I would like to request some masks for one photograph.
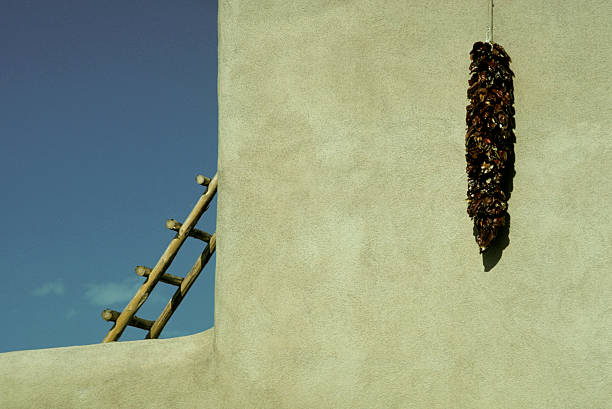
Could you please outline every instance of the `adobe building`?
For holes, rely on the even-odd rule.
[[[610,1],[496,1],[494,38],[512,58],[516,114],[515,175],[508,210],[512,220],[505,241],[481,256],[466,211],[465,143],[469,53],[475,41],[484,41],[488,20],[488,1],[224,0],[219,2],[219,188],[214,328],[193,336],[0,353],[0,408],[466,408],[610,408],[612,392],[612,215],[611,82]]]

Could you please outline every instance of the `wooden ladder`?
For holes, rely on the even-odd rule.
[[[183,224],[171,219],[166,222],[166,227],[177,232],[165,251],[153,269],[143,266],[136,266],[136,273],[141,276],[146,277],[146,280],[122,312],[107,309],[102,312],[102,317],[107,321],[114,321],[113,326],[103,340],[102,343],[117,341],[127,326],[134,326],[148,331],[145,339],[157,339],[164,327],[187,293],[214,252],[216,247],[216,232],[211,235],[205,232],[194,228],[201,216],[207,209],[217,190],[218,180],[218,171],[212,180],[202,175],[197,175],[196,182],[207,188]],[[189,272],[184,278],[165,273],[188,236],[195,237],[207,243],[205,248]],[[143,319],[134,315],[144,303],[159,280],[179,287],[158,318],[154,321]]]

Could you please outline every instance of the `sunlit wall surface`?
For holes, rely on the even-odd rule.
[[[610,126],[608,69],[612,52],[597,41],[610,36],[608,3],[559,1],[545,4],[521,0],[497,5],[495,38],[510,54],[515,75],[516,168],[509,208],[511,223],[506,243],[484,259],[479,253],[466,211],[465,114],[470,49],[475,41],[483,40],[488,20],[487,2],[434,3],[427,1],[301,1],[295,2],[244,0],[219,3],[219,181],[215,329],[188,338],[103,346],[98,351],[113,356],[103,366],[98,359],[90,376],[91,390],[80,397],[71,378],[50,386],[73,405],[153,407],[378,408],[497,408],[606,407],[609,401],[612,348],[612,280],[609,273],[612,222],[606,210],[612,195],[608,130]],[[2,373],[0,385],[10,385],[24,395],[49,377],[57,351],[47,350],[36,356],[16,353],[2,359],[15,373]],[[155,351],[161,363],[125,359],[134,351]],[[82,368],[95,347],[76,351],[70,368]]]

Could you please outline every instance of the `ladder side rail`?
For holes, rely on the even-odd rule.
[[[211,238],[209,243],[199,257],[170,300],[147,334],[145,339],[154,339],[158,338],[167,323],[180,304],[206,264],[207,264],[216,248],[216,233],[214,233]]]
[[[191,230],[197,223],[199,219],[214,197],[217,189],[218,175],[218,171],[209,184],[207,190],[200,198],[175,237],[172,240],[151,272],[147,280],[143,284],[116,320],[115,324],[104,338],[102,343],[117,341],[134,315],[146,300],[157,283],[168,268]]]

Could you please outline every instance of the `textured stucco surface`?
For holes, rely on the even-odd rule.
[[[214,366],[212,350],[213,329],[195,335],[170,339],[133,341],[61,348],[11,352],[0,354],[0,409],[124,408],[147,409],[218,407],[214,392]]]
[[[420,1],[220,0],[219,9],[219,187],[214,330],[173,340],[144,341],[0,354],[0,407],[32,407],[31,402],[49,403],[37,407],[414,408],[609,408],[612,391],[612,278],[610,274],[612,217],[607,209],[612,196],[610,75],[610,2],[540,1],[520,0],[495,3],[495,39],[510,54],[515,77],[516,173],[509,209],[511,220],[509,243],[496,263],[483,260],[472,234],[472,224],[466,213],[464,141],[469,52],[475,41],[483,40],[488,18],[486,1],[437,2]]]

